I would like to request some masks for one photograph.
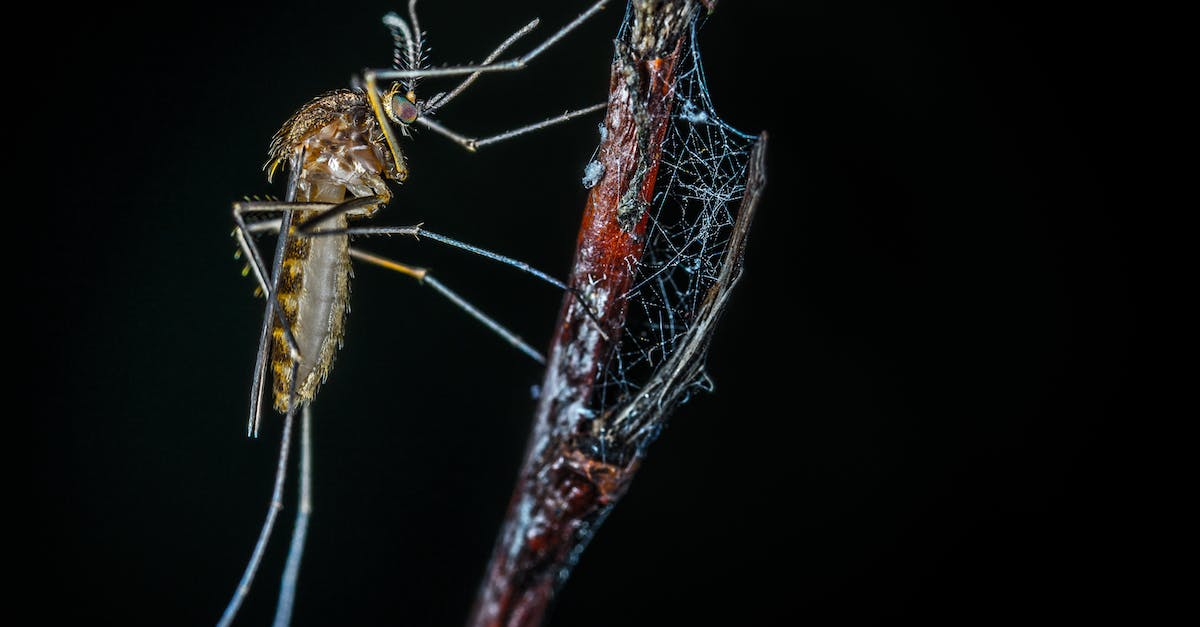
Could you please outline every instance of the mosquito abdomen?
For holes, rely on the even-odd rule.
[[[298,402],[310,402],[331,370],[336,353],[342,341],[349,294],[350,267],[347,236],[339,235],[319,237],[296,237],[289,240],[282,263],[279,292],[282,309],[302,356],[298,369],[296,391]],[[293,369],[282,328],[276,320],[273,330],[272,368],[274,372],[274,406],[281,412],[287,411]],[[341,216],[321,229],[346,229],[346,218]],[[301,221],[317,214],[306,212],[295,217]]]

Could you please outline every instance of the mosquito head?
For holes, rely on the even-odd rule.
[[[383,106],[389,118],[394,122],[406,127],[413,123],[419,115],[420,107],[416,99],[416,95],[412,89],[401,95],[402,86],[398,83],[394,83],[390,89],[383,96]]]

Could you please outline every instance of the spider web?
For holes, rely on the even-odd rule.
[[[674,355],[694,322],[705,297],[718,278],[745,185],[750,152],[757,137],[740,132],[720,119],[711,102],[696,41],[700,20],[694,20],[676,71],[674,101],[649,215],[645,253],[635,269],[634,284],[624,296],[630,303],[621,344],[611,353],[593,392],[598,414],[630,402],[656,375],[659,368]],[[711,382],[701,368],[677,402],[686,402],[694,388],[711,389]],[[645,445],[652,441],[663,421],[657,420],[646,426],[654,431],[635,438]]]

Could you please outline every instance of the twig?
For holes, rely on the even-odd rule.
[[[705,356],[717,322],[740,275],[747,233],[765,183],[764,156],[767,135],[760,136],[751,153],[745,193],[714,284],[700,300],[689,327],[668,358],[658,365],[640,393],[597,416],[588,409],[607,356],[619,347],[628,311],[627,295],[646,245],[648,214],[661,161],[663,140],[671,119],[676,72],[685,38],[700,10],[693,0],[634,0],[613,61],[605,137],[597,156],[606,173],[588,196],[568,293],[564,300],[525,460],[504,523],[468,624],[474,627],[531,627],[542,624],[555,591],[563,584],[587,542],[625,490],[639,466],[645,448],[678,403],[702,375]]]

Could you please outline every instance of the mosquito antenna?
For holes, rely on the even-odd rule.
[[[438,77],[468,75],[479,72],[514,71],[525,68],[531,61],[601,10],[602,10],[609,0],[599,0],[592,6],[525,55],[503,61],[496,61],[488,64],[444,67],[434,69],[402,70],[366,70],[364,74],[375,80],[399,80],[416,77]]]
[[[422,67],[424,60],[424,51],[423,32],[420,27],[416,11],[417,0],[410,0],[408,7],[409,16],[415,38],[412,48],[414,53],[410,58],[412,66],[418,68]]]
[[[395,12],[389,12],[383,18],[383,23],[390,31],[394,40],[393,61],[393,67],[397,70],[420,70],[423,62],[423,47],[422,36],[415,12],[416,0],[411,0],[409,6],[409,22]],[[418,79],[414,76],[401,81],[405,89],[409,91],[415,90]]]

